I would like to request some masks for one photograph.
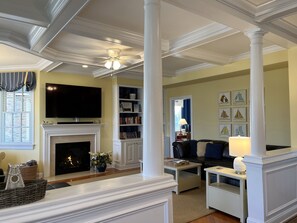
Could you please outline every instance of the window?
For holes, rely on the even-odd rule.
[[[10,92],[0,91],[0,148],[15,149],[32,149],[33,147],[33,98],[33,91],[25,91],[25,86],[19,90],[14,92]]]

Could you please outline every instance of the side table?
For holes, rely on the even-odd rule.
[[[211,207],[234,216],[240,218],[240,222],[244,223],[247,217],[247,200],[246,179],[246,175],[240,175],[235,173],[234,169],[217,166],[209,168],[205,168],[206,174],[206,207],[209,208]],[[235,185],[228,183],[228,178],[237,183],[239,185]]]

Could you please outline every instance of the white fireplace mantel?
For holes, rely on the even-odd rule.
[[[100,130],[101,124],[44,124],[42,125],[43,133],[43,163],[44,177],[49,177],[50,175],[51,155],[51,141],[52,137],[65,136],[74,136],[93,135],[94,137],[94,151],[91,152],[101,151],[100,150]]]

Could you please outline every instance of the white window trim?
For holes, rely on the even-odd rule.
[[[0,141],[0,149],[15,150],[33,150],[35,146],[34,142],[35,138],[35,133],[34,129],[35,129],[34,123],[35,103],[35,90],[32,90],[31,93],[32,102],[31,105],[31,127],[30,131],[31,133],[31,138],[32,138],[31,142],[27,143],[2,143],[1,139]],[[2,106],[3,104],[2,97],[0,97],[0,102]],[[1,128],[2,130],[3,128],[4,123],[2,121]],[[2,113],[0,110],[0,114],[2,115]],[[3,136],[1,135],[0,135],[1,138]]]

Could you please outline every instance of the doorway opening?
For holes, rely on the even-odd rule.
[[[182,141],[191,139],[193,132],[192,125],[193,121],[192,114],[192,97],[190,96],[182,96],[184,97],[172,98],[170,100],[170,124],[171,122],[170,129],[170,138],[171,146],[174,141]],[[171,156],[173,156],[172,151],[171,152]]]

